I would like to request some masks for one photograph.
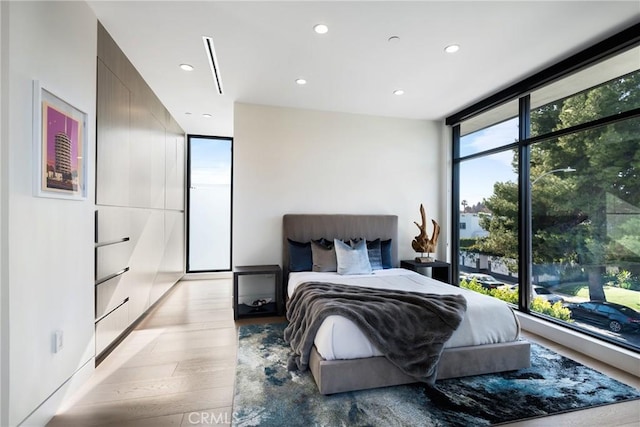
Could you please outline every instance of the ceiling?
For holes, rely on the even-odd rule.
[[[256,1],[88,1],[96,16],[184,130],[191,134],[233,136],[233,102],[416,119],[439,120],[566,57],[640,21],[640,1],[512,1],[508,2],[474,1],[377,1],[367,2]],[[224,90],[222,95],[217,93],[201,36],[210,36],[214,42]],[[329,25],[328,34],[315,34],[312,27],[318,23]],[[461,45],[458,53],[446,54],[443,48],[453,43]],[[179,69],[181,63],[191,64],[195,69],[189,72]],[[308,83],[302,87],[294,82],[303,77]],[[397,88],[406,92],[400,96],[392,94]],[[389,42],[390,36],[397,36],[400,40]]]

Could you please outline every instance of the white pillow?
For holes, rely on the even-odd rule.
[[[372,274],[372,269],[369,261],[366,243],[364,239],[361,240],[352,247],[340,240],[334,238],[334,246],[336,254],[337,264],[337,272],[342,275],[357,274]]]

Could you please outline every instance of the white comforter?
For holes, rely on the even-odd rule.
[[[299,284],[311,281],[320,281],[370,287],[440,294],[463,294],[467,301],[467,311],[464,320],[444,347],[458,347],[515,341],[519,338],[519,326],[516,316],[508,305],[500,300],[446,284],[406,269],[375,270],[371,275],[340,275],[336,273],[302,272],[290,272],[287,293],[290,297]],[[365,337],[358,327],[351,321],[340,316],[329,316],[322,324],[315,338],[315,345],[320,355],[327,360],[350,359],[377,356],[382,355]]]

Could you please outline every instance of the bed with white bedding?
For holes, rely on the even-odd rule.
[[[398,264],[397,253],[397,217],[388,215],[285,215],[283,219],[283,264],[288,297],[292,296],[296,287],[305,282],[324,282],[366,287],[420,292],[443,295],[450,294],[462,294],[467,301],[467,311],[461,324],[446,343],[437,368],[437,379],[456,377],[519,369],[529,366],[530,345],[519,338],[519,324],[512,310],[502,301],[437,281],[409,270],[394,268],[375,270],[370,274],[341,275],[335,272],[289,271],[288,239],[303,242],[313,239],[328,238],[350,239],[356,236],[369,240],[378,238],[392,239],[393,247],[394,266]],[[415,379],[405,374],[387,360],[369,341],[356,325],[342,316],[330,316],[324,320],[315,337],[309,365],[321,393],[325,394],[415,382]]]
[[[519,326],[513,311],[501,301],[461,288],[454,288],[453,292],[463,295],[467,301],[466,316],[449,341],[445,344],[445,348],[494,344],[519,340]],[[287,293],[290,298],[296,287],[305,282],[325,282],[384,289],[424,292],[443,295],[452,293],[452,286],[406,269],[394,268],[373,271],[371,275],[341,275],[331,272],[293,272],[289,274]],[[358,327],[348,319],[340,316],[329,316],[323,323],[316,335],[314,342],[319,355],[326,360],[351,359],[381,356],[381,352],[372,345]]]

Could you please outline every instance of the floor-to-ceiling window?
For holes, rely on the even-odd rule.
[[[458,208],[459,230],[459,278],[462,286],[497,297],[505,296],[502,288],[507,285],[514,286],[518,284],[518,187],[517,152],[514,148],[519,139],[518,118],[518,102],[511,102],[487,113],[478,115],[460,125],[461,136],[459,141],[460,155],[458,161],[460,204]]]
[[[479,105],[477,111],[467,110],[447,120],[454,128],[454,207],[457,234],[453,256],[459,284],[510,302],[518,309],[637,351],[640,346],[640,47],[630,43],[627,37],[617,37],[625,46],[611,42],[590,49],[593,59],[589,64],[585,54],[552,69],[558,76],[552,79],[550,71],[513,88],[511,98],[498,103],[495,98]]]
[[[187,272],[229,271],[231,267],[232,169],[232,138],[189,135],[188,140],[188,232]]]

